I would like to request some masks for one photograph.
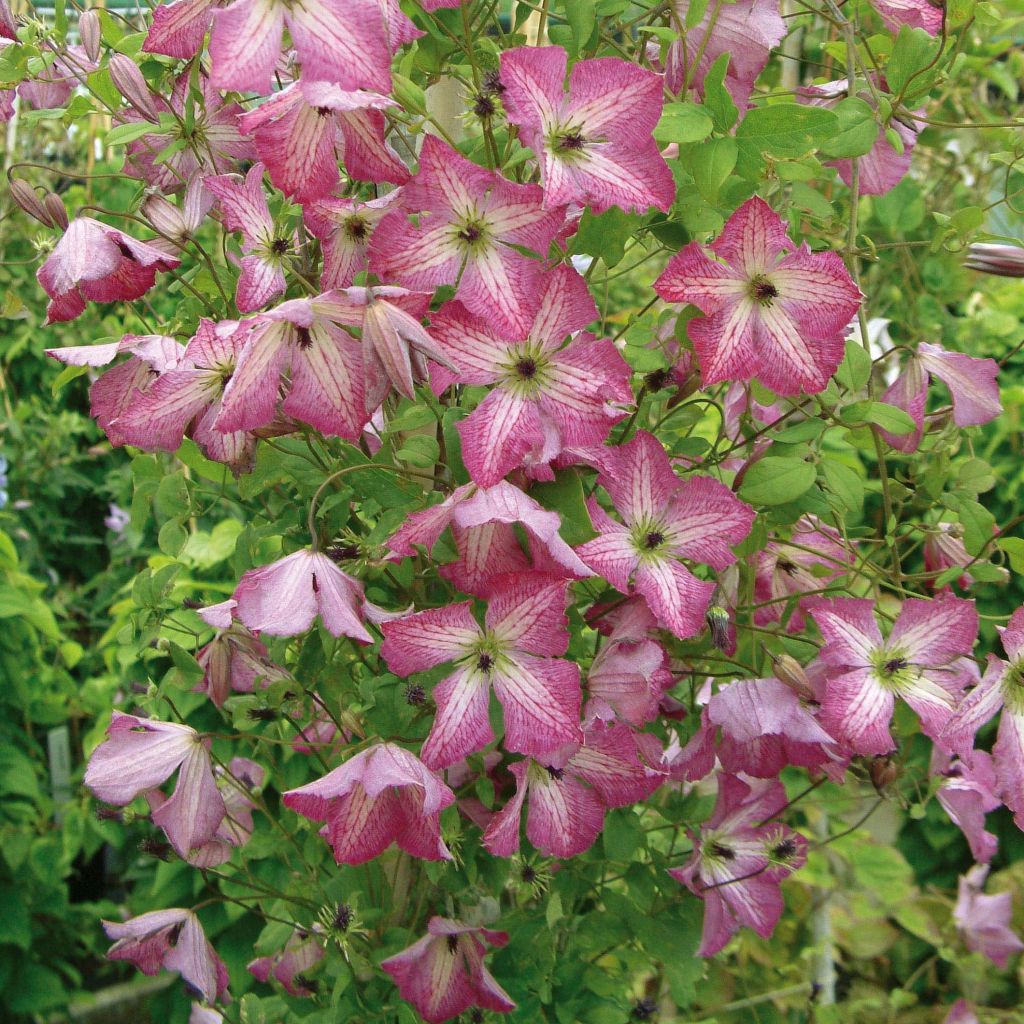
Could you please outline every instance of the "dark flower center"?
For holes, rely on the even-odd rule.
[[[643,541],[645,549],[654,550],[664,543],[665,537],[660,531],[654,530],[647,533]]]
[[[788,860],[794,856],[797,849],[795,841],[791,838],[787,838],[775,846],[772,851],[773,855],[776,859],[784,861]]]
[[[312,341],[309,329],[305,327],[299,326],[296,329],[296,341],[301,350],[308,350],[312,345]],[[314,579],[314,590],[316,590],[316,585]]]
[[[632,1013],[633,1018],[637,1020],[644,1021],[650,1020],[657,1013],[657,1005],[654,1000],[647,998],[642,998],[634,1006]]]
[[[796,571],[796,566],[793,562],[781,560],[777,563],[779,570],[780,570],[788,575],[793,575]]]
[[[330,116],[332,112],[330,108],[323,106],[315,107],[315,111],[321,118],[325,118]]]
[[[357,216],[348,219],[345,225],[345,229],[348,236],[354,240],[359,241],[365,240],[369,232],[369,226],[363,218]]]
[[[333,920],[333,924],[336,929],[343,932],[347,930],[351,923],[353,918],[353,911],[351,906],[347,904],[342,903],[337,905]]]
[[[771,306],[774,299],[778,297],[778,291],[774,284],[764,276],[757,275],[752,279],[750,289],[750,294],[753,299],[763,306]]]
[[[277,719],[278,715],[277,711],[272,708],[251,708],[246,712],[246,716],[249,720],[256,721],[273,721]]]
[[[579,151],[584,148],[586,141],[579,129],[574,129],[563,133],[558,136],[556,140],[557,148],[566,151]]]
[[[482,235],[481,229],[474,224],[467,225],[458,232],[458,237],[464,241],[471,244],[479,240]]]
[[[453,955],[458,951],[459,939],[457,935],[448,935],[446,938],[446,944],[449,953]]]
[[[501,81],[498,69],[492,69],[485,72],[482,81],[482,86],[485,91],[489,93],[500,94],[505,92],[505,87]]]
[[[289,248],[289,240],[281,238],[277,238],[273,240],[270,248],[272,253],[278,256],[282,256],[288,252]]]
[[[334,562],[352,560],[358,558],[360,553],[359,545],[353,544],[330,547],[326,553]]]
[[[561,780],[564,775],[564,769],[548,765],[546,769],[550,777],[556,780]]]
[[[731,848],[719,842],[715,841],[710,846],[710,851],[713,856],[729,861],[735,859],[736,855],[735,851]]]
[[[413,684],[406,689],[406,703],[411,706],[422,706],[426,700],[426,694],[425,690],[421,685]]]
[[[489,653],[481,653],[477,660],[477,666],[480,671],[485,672],[489,672],[494,665],[494,659]]]
[[[536,880],[537,876],[536,870],[530,865],[525,865],[522,869],[521,874],[521,878],[524,883],[531,884]]]
[[[889,660],[883,665],[883,671],[888,677],[907,667],[908,663],[904,657],[897,657]]]
[[[473,108],[474,113],[481,119],[487,119],[492,117],[496,111],[496,107],[492,97],[482,93],[475,97]]]
[[[536,375],[538,367],[534,359],[528,357],[520,360],[515,364],[515,369],[519,376],[524,380],[532,380]]]

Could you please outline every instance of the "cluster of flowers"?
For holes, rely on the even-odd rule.
[[[440,831],[440,812],[455,803],[495,857],[517,853],[524,810],[526,838],[543,855],[568,859],[593,846],[608,810],[642,802],[660,787],[717,779],[717,806],[673,876],[705,903],[702,956],[720,951],[741,925],[770,936],[783,910],[779,884],[805,861],[807,841],[779,819],[789,805],[778,773],[789,764],[841,781],[853,758],[885,758],[896,746],[889,730],[896,700],[906,701],[933,742],[941,800],[984,865],[996,848],[983,814],[1004,802],[1024,825],[1024,610],[1002,635],[1008,662],[992,655],[982,678],[971,658],[979,624],[972,602],[947,594],[907,600],[885,636],[869,599],[814,597],[858,561],[854,543],[809,514],[754,559],[757,624],[802,633],[813,620],[824,642],[809,666],[779,658],[776,676],[702,688],[700,725],[686,744],[664,744],[645,727],[682,714],[670,692],[679,679],[665,637],[697,638],[712,621],[716,645],[735,648],[727,608],[740,604],[734,547],[749,537],[756,515],[724,482],[669,457],[658,438],[642,430],[612,446],[608,434],[636,407],[630,370],[615,343],[585,330],[600,318],[586,281],[564,254],[584,210],[669,211],[676,195],[672,173],[652,135],[667,91],[696,87],[719,54],[730,52],[728,87],[741,105],[785,29],[774,1],[738,0],[691,34],[701,67],[688,72],[680,46],[670,46],[659,73],[610,56],[569,63],[560,46],[505,50],[479,98],[483,117],[505,116],[534,156],[539,184],[521,184],[469,161],[440,136],[424,135],[417,153],[392,123],[392,57],[422,33],[393,0],[183,1],[157,7],[144,50],[191,62],[165,98],[154,93],[131,58],[109,57],[110,76],[127,102],[117,121],[153,126],[128,144],[126,170],[150,185],[138,214],[158,236],[143,242],[90,217],[64,218],[27,186],[14,193],[23,207],[64,232],[38,273],[54,323],[80,316],[88,302],[134,301],[179,266],[209,217],[240,238],[237,320],[202,320],[185,346],[172,337],[128,335],[113,344],[49,350],[64,363],[108,368],[91,385],[92,412],[114,444],[174,452],[186,437],[238,474],[251,470],[260,438],[309,428],[370,446],[394,395],[415,399],[418,385],[440,396],[464,385],[490,390],[458,427],[469,482],[409,519],[388,541],[390,559],[418,558],[450,528],[458,556],[439,570],[468,600],[399,613],[375,607],[314,534],[311,545],[243,575],[231,599],[201,612],[216,634],[198,656],[214,704],[284,676],[259,636],[298,637],[314,625],[378,649],[389,670],[402,678],[451,666],[432,694],[437,713],[420,751],[381,740],[319,779],[284,794],[284,805],[322,826],[338,864],[363,864],[395,843],[417,859],[452,859]],[[781,217],[756,196],[740,206],[710,247],[693,241],[672,258],[654,287],[663,301],[697,307],[675,374],[727,385],[727,434],[748,411],[767,426],[783,413],[752,402],[751,380],[784,397],[822,392],[842,361],[847,330],[863,299],[838,254],[794,244]],[[214,767],[207,738],[188,726],[115,712],[106,741],[92,754],[85,783],[100,800],[123,806],[143,795],[177,855],[201,868],[225,863],[249,838],[263,769],[245,758]],[[506,1012],[514,1004],[483,965],[486,944],[501,945],[503,933],[435,916],[422,940],[381,964],[428,1022],[445,1020],[472,1006]],[[226,998],[227,973],[191,910],[164,910],[108,926],[113,956],[148,972],[176,969],[207,1004]],[[995,364],[922,343],[883,398],[911,415],[917,430],[888,440],[912,452],[924,433],[927,386],[934,376],[949,386],[957,426],[985,423],[1000,412]],[[559,535],[560,517],[529,494],[531,483],[577,465],[595,481],[588,508],[596,537],[573,548]],[[491,690],[504,716],[500,751],[522,757],[487,762],[494,780],[511,771],[516,790],[497,813],[449,788],[470,755],[492,746]],[[100,59],[99,33],[88,11],[75,47],[21,93],[26,102],[58,105]],[[621,597],[586,609],[587,624],[604,637],[585,678],[567,654],[574,581],[605,580]],[[1020,945],[979,895],[983,874],[965,881],[958,917],[970,941],[999,961]],[[324,955],[316,934],[298,930],[278,956],[252,962],[251,973],[304,995],[301,974]],[[908,169],[915,133],[901,126],[902,152],[883,135],[861,165],[863,191],[887,192]],[[940,31],[943,12],[922,0],[877,0],[884,20]],[[318,284],[307,281],[309,241],[268,189],[267,180],[298,206],[324,257]],[[932,566],[968,563],[957,536],[932,541]],[[974,733],[1004,706],[994,752],[974,751]],[[831,105],[844,93],[821,86],[804,101]],[[257,93],[265,99],[244,109],[222,91]],[[352,181],[395,187],[364,199]],[[459,0],[423,0],[424,11],[458,6]],[[218,1020],[216,1010],[197,1008],[197,1021]],[[797,611],[782,623],[781,608],[796,597]],[[297,281],[308,294],[280,301]],[[31,98],[44,85],[65,95]],[[438,287],[451,297],[432,310]]]

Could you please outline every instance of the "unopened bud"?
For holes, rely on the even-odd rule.
[[[151,194],[142,202],[140,210],[156,231],[162,235],[175,240],[184,238],[187,233],[183,215],[180,209],[161,195]]]
[[[140,70],[132,59],[123,54],[116,54],[111,57],[108,66],[112,82],[124,99],[140,114],[146,119],[154,123],[159,123],[159,117],[152,94]]]
[[[881,755],[873,758],[870,763],[869,770],[870,779],[877,792],[881,794],[896,781],[900,773],[898,764],[892,757]]]
[[[712,644],[719,650],[726,650],[729,644],[728,628],[730,619],[726,609],[717,605],[711,605],[706,614],[706,622],[710,631]]]
[[[965,262],[965,267],[984,273],[1006,277],[1024,277],[1024,248],[1015,245],[986,243],[972,243],[969,248],[968,258]]]
[[[792,689],[800,696],[812,700],[815,696],[813,688],[802,665],[794,658],[786,653],[777,654],[769,652],[776,678]]]
[[[59,227],[63,230],[67,229],[69,225],[69,220],[66,209],[63,202],[57,194],[49,191],[45,196],[43,202],[46,211],[55,227]]]
[[[12,178],[9,184],[10,193],[14,201],[22,210],[47,227],[55,226],[34,189],[22,179]]]
[[[80,15],[78,23],[79,36],[83,47],[89,60],[94,63],[99,60],[101,32],[98,14],[95,10],[86,10]]]

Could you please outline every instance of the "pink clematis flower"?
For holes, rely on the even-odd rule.
[[[562,265],[547,274],[539,312],[525,340],[514,344],[500,338],[487,321],[473,316],[457,301],[446,304],[432,319],[432,333],[442,351],[457,368],[457,373],[434,372],[435,389],[442,390],[455,380],[469,385],[496,385],[470,416],[458,423],[464,463],[473,481],[487,488],[496,484],[510,471],[528,460],[536,471],[559,456],[567,448],[602,444],[611,426],[627,414],[611,404],[632,402],[629,368],[610,340],[579,333],[563,346],[566,338],[597,318],[597,310],[583,280],[572,268]],[[550,470],[535,475],[553,478]]]
[[[825,642],[819,653],[821,663],[829,669],[822,701],[821,723],[831,734],[857,754],[885,754],[896,746],[888,730],[897,697],[901,698],[919,715],[924,733],[936,740],[952,716],[960,692],[968,680],[964,667],[956,662],[970,653],[977,636],[978,618],[973,602],[947,595],[933,601],[906,599],[887,639],[883,638],[875,618],[872,600],[849,598],[822,599],[810,609]]]
[[[586,680],[588,699],[584,712],[584,722],[586,727],[597,721],[608,723],[620,721],[637,728],[656,719],[664,693],[676,682],[668,668],[665,650],[654,640],[620,635],[614,630],[611,637],[599,650],[593,661]]]
[[[321,273],[321,288],[326,289],[344,288],[353,284],[357,275],[368,269],[369,249],[373,233],[381,220],[401,198],[401,189],[396,189],[384,196],[366,202],[330,196],[316,201],[306,206],[304,212],[305,223],[310,232],[320,240],[323,253],[323,265]]]
[[[211,176],[205,179],[206,188],[216,197],[223,212],[225,228],[242,233],[241,275],[236,290],[236,305],[240,312],[255,311],[286,291],[284,268],[286,259],[296,251],[294,235],[278,227],[271,216],[262,184],[264,166],[257,162],[247,173],[244,182],[236,175]]]
[[[225,804],[212,773],[208,741],[189,726],[144,719],[114,711],[106,739],[90,757],[84,780],[86,786],[102,801],[120,806],[128,804],[138,796],[156,790],[178,770],[178,780],[174,794],[152,814],[153,822],[163,829],[175,850],[185,859],[193,850],[212,840],[226,813]]]
[[[390,47],[383,12],[377,0],[315,0],[299,5],[289,5],[280,0],[236,0],[227,7],[213,10],[213,28],[210,42],[211,80],[219,89],[267,94],[271,91],[272,73],[281,50],[283,30],[287,28],[305,74],[315,79],[334,83],[346,89],[370,89],[385,93],[390,92]]]
[[[159,375],[174,368],[183,355],[184,347],[174,338],[156,335],[144,336],[126,335],[116,343],[48,349],[46,354],[67,365],[96,367],[108,365],[121,354],[128,353],[131,357],[99,376],[90,387],[90,413],[107,435],[112,445],[119,446],[127,442],[116,424],[119,419]]]
[[[996,740],[992,750],[995,769],[998,795],[1013,813],[1018,827],[1024,829],[1024,683],[1024,608],[1019,608],[1012,615],[1007,626],[1000,634],[1009,662],[990,654],[982,680],[963,700],[941,735],[941,743],[970,765],[977,754],[973,750],[975,735],[979,729],[1002,709]]]
[[[952,398],[954,424],[960,427],[984,424],[1001,415],[1002,409],[998,383],[999,366],[994,359],[973,357],[962,353],[948,351],[940,345],[922,342],[897,378],[882,396],[882,400],[904,410],[915,421],[916,429],[908,434],[898,435],[884,434],[891,447],[904,452],[916,451],[923,435],[925,406],[931,377],[936,377],[946,385]]]
[[[537,185],[518,185],[471,162],[435,136],[427,135],[422,144],[417,175],[402,189],[401,207],[382,219],[370,244],[371,268],[382,277],[415,289],[430,290],[439,285],[456,285],[456,296],[473,314],[487,319],[502,337],[520,340],[528,331],[538,309],[544,271],[542,260],[566,220],[563,208],[545,209],[543,190]],[[520,247],[539,255],[537,259],[521,254]],[[410,223],[409,213],[419,214],[417,226]]]
[[[500,576],[493,579],[483,629],[474,620],[469,602],[424,611],[382,624],[384,638],[381,653],[391,671],[403,677],[454,661],[456,669],[433,691],[438,714],[420,755],[430,768],[448,767],[494,740],[488,711],[492,685],[504,710],[506,750],[540,756],[566,742],[577,742],[582,736],[579,721],[581,699],[578,665],[558,657],[566,652],[569,638],[566,626],[567,580],[541,572]]]
[[[792,526],[789,540],[771,540],[757,557],[754,597],[754,603],[765,605],[755,611],[755,622],[760,625],[780,621],[790,599],[797,599],[787,623],[787,631],[797,633],[804,629],[804,617],[801,598],[806,595],[812,595],[836,580],[855,562],[856,555],[844,542],[838,531],[811,514],[805,514]]]
[[[971,1006],[966,1000],[961,998],[956,1001],[951,1007],[943,1021],[943,1024],[979,1024],[978,1018]]]
[[[681,93],[687,81],[702,96],[705,76],[716,60],[728,51],[729,61],[724,83],[735,104],[742,109],[747,108],[754,83],[767,64],[771,51],[779,44],[786,33],[785,23],[780,15],[779,0],[738,0],[734,3],[722,4],[716,11],[707,7],[699,23],[685,32],[685,48],[681,39],[670,43],[666,60],[666,85],[672,93]],[[690,11],[690,0],[674,0],[674,10],[680,24],[685,24]],[[689,63],[696,59],[695,68]]]
[[[18,97],[35,109],[52,109],[66,106],[75,88],[86,83],[87,76],[98,69],[97,61],[91,60],[82,46],[70,46],[51,63],[27,80],[20,83],[17,88]]]
[[[227,969],[207,940],[199,919],[192,911],[181,909],[168,909],[143,914],[124,922],[102,922],[108,938],[115,940],[107,955],[110,960],[130,962],[145,974],[152,976],[158,974],[162,968],[178,972],[188,988],[207,1002],[226,999],[228,983]]]
[[[697,955],[708,957],[720,951],[741,926],[750,927],[763,938],[770,938],[784,907],[779,883],[806,861],[806,842],[801,835],[781,824],[768,821],[786,805],[786,791],[778,780],[745,781],[736,775],[720,774],[718,796],[712,817],[703,825],[691,860],[684,866],[668,872],[703,900],[705,909],[702,939]]]
[[[197,652],[196,659],[205,673],[193,692],[205,692],[216,707],[221,707],[232,692],[252,693],[259,683],[264,686],[288,678],[288,673],[268,660],[266,647],[245,627],[238,623],[231,623],[228,627],[219,630],[212,640]]]
[[[363,585],[343,572],[326,554],[303,548],[271,564],[250,570],[243,575],[233,594],[234,612],[238,619],[252,630],[278,636],[295,636],[308,630],[317,616],[328,631],[336,637],[344,635],[369,644],[373,640],[362,623]]]
[[[392,743],[380,743],[359,753],[322,778],[282,795],[285,805],[310,820],[326,822],[321,832],[327,839],[339,864],[361,864],[379,855],[393,843],[415,857],[430,860],[449,860],[453,857],[441,838],[439,816],[454,800],[453,792],[414,755]]]
[[[633,588],[643,596],[661,624],[683,639],[701,633],[715,584],[697,579],[678,559],[685,558],[707,564],[720,571],[736,560],[730,546],[740,543],[749,533],[755,518],[754,510],[736,498],[726,486],[706,476],[679,480],[659,440],[641,430],[629,443],[610,450],[598,478],[625,522],[621,524],[610,518],[593,498],[588,505],[593,525],[601,535],[576,549],[582,560],[624,594]]]
[[[927,535],[922,550],[925,571],[940,574],[954,567],[966,567],[975,564],[975,560],[967,551],[962,538],[963,534],[962,528],[959,524],[937,523]],[[969,573],[964,572],[955,581],[960,588],[967,589],[974,583]],[[1004,567],[993,567],[1004,581],[1009,579],[1009,571]],[[935,588],[936,580],[929,580],[928,587]],[[948,582],[943,589],[950,589]]]
[[[273,956],[260,957],[250,962],[246,969],[259,981],[267,983],[271,976],[282,985],[289,994],[298,997],[310,997],[317,991],[302,977],[326,956],[323,941],[314,931],[296,930],[291,935],[280,952]]]
[[[180,265],[180,260],[147,243],[143,243],[92,218],[79,217],[72,221],[55,247],[37,273],[37,279],[51,300],[48,306],[46,324],[73,320],[85,311],[87,301],[103,302],[130,301],[143,296],[155,283],[156,273],[170,270]]]
[[[260,160],[265,164],[273,184],[301,204],[328,196],[339,183],[339,158],[351,178],[378,182],[387,181],[400,184],[409,178],[408,170],[384,139],[385,121],[382,111],[397,104],[387,96],[365,91],[345,91],[333,83],[303,79],[287,87],[244,115],[240,120],[242,129],[253,137]]]
[[[571,70],[566,94],[567,53],[560,46],[517,48],[500,54],[502,100],[509,121],[519,127],[522,141],[533,150],[539,162],[545,205],[553,207],[575,202],[601,212],[613,206],[642,213],[652,206],[667,212],[675,197],[674,179],[652,135],[663,109],[663,77],[618,58],[606,57],[578,61]]]
[[[736,680],[723,688],[711,698],[707,706],[709,722],[721,728],[722,740],[717,753],[723,768],[733,774],[743,773],[756,778],[776,778],[786,765],[797,765],[817,772],[837,763],[834,739],[819,723],[811,707],[783,682],[774,678]]]
[[[251,320],[251,330],[222,398],[222,410],[214,425],[220,432],[251,431],[272,423],[277,411],[282,378],[287,371],[290,379],[280,412],[308,423],[325,434],[357,439],[369,417],[364,396],[363,357],[359,343],[333,321],[327,295],[312,298],[290,300]]]
[[[451,527],[459,556],[457,561],[440,569],[441,574],[460,590],[470,593],[480,593],[491,578],[502,573],[524,571],[533,568],[559,571],[570,578],[583,578],[593,574],[559,535],[561,518],[557,512],[545,510],[532,498],[505,480],[492,487],[481,488],[474,484],[460,486],[442,503],[412,514],[387,542],[391,551],[400,556],[413,556],[420,545],[429,552],[447,527]],[[531,558],[524,553],[512,527],[520,523],[529,538]]]
[[[1007,968],[1010,957],[1024,950],[1024,943],[1010,927],[1012,912],[1012,894],[1007,891],[985,896],[983,889],[989,870],[986,865],[976,865],[958,880],[958,899],[952,915],[968,949],[984,955],[1003,971]]]
[[[903,25],[913,28],[922,28],[930,34],[935,36],[941,32],[944,19],[943,7],[936,6],[929,0],[871,0],[872,4],[878,12],[891,32],[897,35]]]
[[[516,1006],[488,971],[483,961],[487,949],[485,942],[493,946],[504,946],[509,939],[506,933],[471,926],[458,921],[434,916],[429,922],[426,935],[407,949],[381,962],[380,967],[392,976],[403,999],[412,1004],[428,1024],[440,1024],[473,1007],[498,1012],[510,1012]]]
[[[642,762],[638,753],[638,738],[627,725],[598,725],[587,731],[583,742],[558,749],[539,760],[531,758],[511,765],[510,769],[516,780],[516,794],[492,819],[484,833],[483,844],[494,856],[509,857],[518,852],[520,824],[524,803],[529,795],[526,832],[529,840],[545,856],[568,858],[578,855],[591,847],[602,831],[606,809],[627,806],[650,796],[665,779],[665,775]]]
[[[960,829],[968,843],[975,863],[986,864],[993,858],[998,846],[997,836],[985,830],[985,815],[1002,805],[996,793],[997,783],[991,755],[984,751],[971,751],[970,763],[955,759],[935,745],[931,755],[930,775],[940,780],[936,795],[939,802],[955,825]]]
[[[215,425],[221,413],[224,390],[234,371],[248,334],[247,326],[234,321],[216,323],[203,319],[179,360],[136,396],[112,424],[122,442],[149,451],[160,450],[174,452],[179,448],[185,435],[192,437],[207,457],[230,466],[236,475],[251,470],[255,460],[256,437],[244,431],[221,432]]]
[[[698,355],[705,387],[726,380],[757,380],[780,395],[821,392],[843,359],[845,330],[863,299],[836,252],[812,253],[806,244],[796,247],[786,233],[786,224],[757,196],[744,203],[729,219],[710,250],[691,242],[672,258],[654,288],[665,301],[692,303],[705,315],[688,323],[688,331]]]
[[[190,94],[192,83],[190,74],[180,74],[175,81],[168,101],[156,96],[152,101],[158,113],[175,113],[174,129],[162,131],[154,126],[154,131],[128,143],[126,150],[125,173],[140,178],[164,193],[179,191],[197,179],[208,175],[225,174],[236,170],[240,162],[256,160],[256,151],[252,141],[243,134],[240,118],[243,109],[236,103],[226,103],[205,75],[200,78],[199,87],[203,95],[202,103],[194,103]],[[137,123],[149,119],[129,107],[117,114],[117,123]],[[190,134],[186,137],[183,126],[188,120],[191,124]],[[179,147],[166,156],[165,149],[177,143]]]

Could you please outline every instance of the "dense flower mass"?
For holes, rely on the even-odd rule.
[[[229,982],[243,1020],[332,1019],[588,1021],[713,1018],[694,994],[706,958],[719,956],[718,998],[733,960],[766,963],[787,902],[814,933],[815,954],[791,959],[796,991],[833,1002],[835,958],[873,899],[873,869],[891,894],[913,872],[865,824],[886,799],[927,832],[939,819],[980,865],[999,864],[998,807],[1024,829],[1024,608],[1004,622],[985,587],[1019,575],[1020,544],[983,504],[997,481],[983,457],[1003,409],[999,362],[967,330],[940,327],[953,302],[930,297],[879,356],[870,327],[897,303],[871,268],[901,243],[868,236],[927,218],[898,191],[914,187],[931,87],[956,71],[947,34],[971,19],[920,0],[872,0],[873,9],[780,10],[778,1],[518,4],[462,0],[180,0],[159,6],[126,36],[111,14],[82,20],[78,44],[37,53],[38,26],[16,22],[0,0],[3,64],[26,69],[16,103],[112,115],[108,145],[125,147],[123,211],[31,184],[32,163],[10,167],[15,207],[55,234],[36,242],[49,325],[97,313],[118,325],[89,346],[54,332],[62,383],[89,372],[91,412],[112,446],[130,448],[134,498],[117,531],[135,579],[120,582],[103,688],[84,692],[83,707],[122,686],[105,737],[93,730],[84,785],[122,827],[148,830],[142,849],[171,863],[146,898],[196,902],[105,923],[112,959],[181,973],[197,1024],[231,1018]],[[954,943],[1004,968],[1020,950],[1007,889],[984,893],[986,866],[963,874],[956,903],[905,885],[874,918],[866,943],[899,926],[935,946],[944,971]],[[901,257],[927,254],[918,278],[939,293],[956,272],[938,261],[965,248],[985,211],[937,212],[940,234],[915,237]],[[1015,252],[981,243],[968,260],[973,270],[1020,275]],[[800,33],[828,30],[805,63]],[[863,886],[856,899],[834,898],[847,874]],[[141,558],[148,511],[157,548]],[[989,652],[996,621],[1006,658]]]

